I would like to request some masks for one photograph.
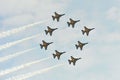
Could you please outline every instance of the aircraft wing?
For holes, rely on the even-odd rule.
[[[73,61],[73,65],[75,65],[76,61]]]
[[[85,26],[84,27],[85,29],[89,29]]]
[[[59,18],[57,18],[57,21],[59,21]]]
[[[60,56],[57,56],[59,61],[60,57]]]
[[[72,61],[74,58],[72,55],[71,57]]]
[[[76,24],[72,24],[73,29],[74,27],[74,25]]]
[[[83,47],[83,46],[81,46],[80,48],[82,51]]]
[[[80,40],[79,42],[78,40],[78,44],[81,44]]]
[[[43,40],[42,39],[43,44],[45,44],[47,43]]]
[[[45,50],[47,50],[47,46],[45,46]]]
[[[55,15],[58,15],[57,11],[56,13],[55,11]]]
[[[74,20],[70,18],[71,23],[72,21]]]
[[[52,36],[52,32],[50,32],[50,36]]]
[[[56,53],[60,53],[56,50],[55,51]]]
[[[89,32],[86,32],[87,36],[89,35]]]
[[[52,29],[48,26],[47,27],[48,29]]]

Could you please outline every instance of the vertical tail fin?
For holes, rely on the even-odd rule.
[[[71,62],[72,61],[68,60],[69,64],[71,64]]]
[[[81,30],[83,35],[84,35],[85,31],[83,30]]]
[[[76,46],[76,49],[78,49],[78,45],[74,45]]]
[[[44,45],[40,44],[41,49],[44,47],[42,46]]]
[[[70,24],[71,23],[67,22],[69,28],[70,25]]]
[[[53,54],[53,58],[57,57],[55,56],[57,55]]]
[[[56,17],[52,16],[53,21],[56,19],[54,18]]]

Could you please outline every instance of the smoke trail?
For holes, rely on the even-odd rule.
[[[22,31],[34,26],[35,25],[46,22],[47,21],[49,21],[47,20],[45,21],[41,21],[37,22],[27,25],[17,28],[10,30],[0,33],[0,38],[6,37],[12,35],[10,34],[14,34]]]
[[[36,47],[34,48],[28,49],[23,51],[12,54],[7,56],[3,57],[0,58],[0,62],[2,62],[10,59],[16,57],[20,55],[28,52],[32,50],[36,49]]]
[[[10,69],[5,70],[0,72],[0,76],[4,76],[5,75],[19,70],[30,66],[34,64],[36,64],[43,61],[47,60],[51,57],[46,57],[48,58],[44,58],[39,60],[34,61],[24,64],[23,64],[19,66],[14,67]]]
[[[54,68],[62,66],[64,64],[60,64],[50,67],[40,70],[39,70],[25,74],[20,75],[16,76],[6,79],[7,80],[24,80],[28,78],[32,77],[36,75],[41,74],[50,70],[54,69]]]
[[[40,36],[40,34],[39,34],[29,37],[19,40],[13,42],[7,43],[1,46],[0,45],[0,50],[2,50],[10,47],[20,43],[27,40]]]

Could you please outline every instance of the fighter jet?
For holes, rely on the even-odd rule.
[[[90,29],[85,26],[84,25],[84,30],[82,30],[81,29],[83,36],[85,32],[88,37],[90,31],[96,28],[92,28]]]
[[[59,28],[54,28],[54,29],[49,27],[48,25],[47,28],[49,30],[45,30],[46,35],[49,33],[51,37],[53,32],[54,31]]]
[[[43,44],[40,44],[41,50],[44,46],[45,50],[47,50],[48,45],[52,44],[54,42],[46,42],[43,40],[42,39]]]
[[[59,14],[56,12],[54,12],[55,16],[52,15],[53,22],[56,18],[57,22],[59,22],[60,17],[61,17],[66,14]]]
[[[78,60],[83,58],[74,58],[72,55],[71,58],[72,59],[68,59],[69,64],[73,63],[74,67],[75,65],[77,60]]]
[[[69,18],[70,22],[67,22],[69,28],[70,25],[72,25],[72,28],[74,28],[75,24],[81,20],[76,20],[76,21],[70,18],[70,20]]]
[[[53,58],[56,58],[57,57],[59,61],[61,55],[64,53],[67,53],[65,52],[60,52],[56,50],[55,51],[56,54],[53,54]]]
[[[78,44],[79,45],[75,44],[77,50],[79,47],[82,51],[84,45],[89,44],[87,43],[82,43],[79,41],[78,40]]]

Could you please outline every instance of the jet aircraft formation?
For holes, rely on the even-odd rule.
[[[61,56],[62,55],[67,52],[63,51],[61,51],[55,50],[55,53],[51,54],[53,55],[53,58],[57,58],[59,61]],[[49,45],[54,43],[52,42],[47,42],[43,40],[42,39],[42,44],[40,44],[40,48],[43,49],[43,46],[46,51],[48,48],[48,46],[51,46]],[[48,26],[47,25],[47,30],[44,30],[46,35],[49,33],[50,36],[52,36],[54,31],[58,29],[59,28],[52,28]],[[75,64],[77,63],[75,62],[83,58],[80,57],[76,58],[77,57],[69,56],[72,58],[68,59],[68,63],[71,64],[72,62],[74,66]],[[56,12],[53,13],[56,15],[53,16],[52,14],[52,18],[54,22],[55,18],[57,22],[59,22],[61,17],[65,15],[66,14],[59,14]],[[71,24],[72,28],[74,28],[76,23],[81,21],[79,20],[74,20],[71,18],[68,19],[71,21],[67,22],[67,24],[69,28]],[[83,50],[83,47],[87,44],[89,43],[85,42],[87,43],[82,43],[81,41],[77,41],[78,43],[79,44],[75,44],[75,48],[77,49],[80,48],[80,50]],[[96,28],[88,28],[85,26],[84,25],[84,30],[81,30],[81,31],[84,36],[85,32],[88,37],[90,31]]]

